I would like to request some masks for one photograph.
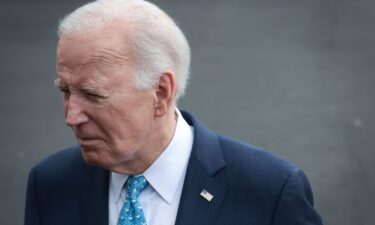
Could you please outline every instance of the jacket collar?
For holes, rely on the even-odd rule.
[[[200,224],[205,225],[214,224],[214,221],[218,213],[228,186],[220,181],[216,178],[224,173],[222,169],[226,166],[221,149],[220,143],[217,135],[207,129],[196,119],[189,113],[184,111],[181,111],[184,118],[190,125],[194,127],[194,142],[191,156],[189,161],[182,193],[175,225],[187,225]],[[212,200],[209,200],[208,196],[212,196]]]
[[[184,118],[188,123],[190,125],[194,127],[194,141],[193,145],[192,154],[200,163],[207,171],[211,176],[215,174],[220,169],[225,166],[225,162],[222,153],[220,144],[218,138],[216,134],[209,130],[204,126],[190,113],[185,111],[181,111]]]

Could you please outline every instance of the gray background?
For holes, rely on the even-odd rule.
[[[187,35],[192,47],[192,77],[187,94],[181,102],[180,107],[191,111],[210,128],[218,132],[262,147],[290,160],[302,168],[310,178],[315,196],[316,207],[327,225],[375,225],[375,179],[374,172],[375,154],[374,150],[375,142],[374,110],[375,58],[375,0],[302,0],[182,1],[154,1],[174,17]],[[1,179],[0,224],[12,225],[22,224],[27,173],[33,164],[57,150],[75,144],[74,139],[69,129],[65,127],[59,95],[53,86],[56,37],[55,30],[58,19],[86,1],[66,0],[2,1],[0,3],[0,119]]]

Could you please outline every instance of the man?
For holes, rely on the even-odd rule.
[[[59,152],[42,161],[31,170],[27,190],[25,225],[98,225],[103,224],[194,225],[232,225],[237,224],[272,225],[322,224],[321,219],[313,207],[312,193],[307,179],[303,173],[293,165],[266,152],[228,138],[217,135],[207,129],[188,112],[180,112],[176,107],[177,100],[184,92],[189,71],[190,51],[186,38],[170,17],[153,4],[139,0],[101,0],[84,5],[63,19],[59,27],[59,38],[57,50],[57,74],[56,85],[62,93],[64,110],[67,125],[71,127],[77,138],[79,145]]]

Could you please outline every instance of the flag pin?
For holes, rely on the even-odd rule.
[[[200,194],[200,195],[208,201],[210,202],[213,198],[214,196],[210,193],[204,189],[203,189]]]

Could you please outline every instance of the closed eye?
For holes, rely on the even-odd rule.
[[[65,88],[59,88],[60,92],[61,92],[63,97],[65,98],[63,99],[69,99],[70,95],[70,93],[69,89]]]
[[[105,96],[99,94],[87,92],[85,94],[86,96],[89,100],[97,102],[106,98]]]

